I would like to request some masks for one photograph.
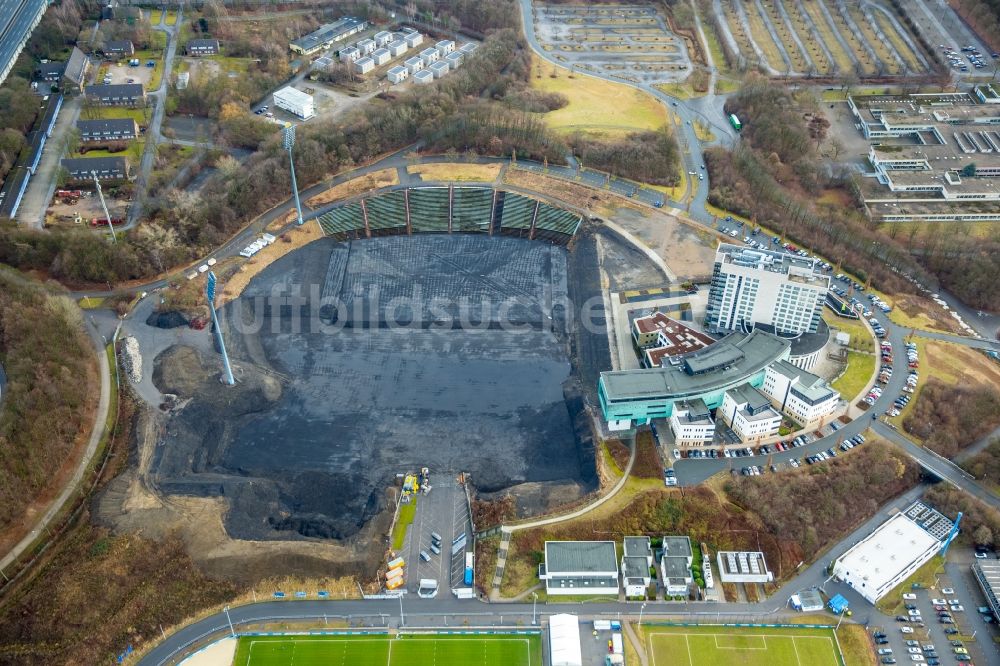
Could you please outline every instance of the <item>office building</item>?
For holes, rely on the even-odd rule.
[[[829,385],[826,380],[799,368],[787,361],[777,361],[767,368],[761,390],[779,410],[804,426],[809,425],[830,417],[835,413],[840,405],[840,394]]]
[[[273,101],[275,106],[285,110],[305,120],[311,119],[315,115],[313,96],[289,86],[276,91],[273,95]]]
[[[778,434],[782,419],[781,414],[774,409],[766,396],[747,383],[726,391],[723,403],[718,414],[739,438],[743,442],[758,441]]]
[[[707,446],[713,443],[715,428],[715,424],[710,411],[704,401],[700,399],[683,400],[676,403],[669,421],[671,431],[674,437],[675,444],[680,447],[695,446]]]
[[[615,544],[613,541],[546,541],[545,546],[545,561],[539,567],[539,578],[544,581],[548,595],[617,595],[619,591],[619,575]]]

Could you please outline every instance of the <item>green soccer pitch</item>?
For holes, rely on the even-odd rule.
[[[832,630],[790,627],[772,628],[751,628],[714,626],[696,627],[667,627],[645,626],[643,630],[650,666],[839,666],[843,663]]]
[[[233,666],[413,666],[417,664],[424,666],[541,666],[541,640],[538,634],[441,635],[429,634],[404,634],[395,638],[380,634],[367,635],[248,636],[240,638]]]

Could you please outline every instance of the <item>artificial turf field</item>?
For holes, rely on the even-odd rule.
[[[454,635],[404,634],[397,638],[380,635],[253,636],[240,638],[233,666],[413,666],[417,663],[421,666],[541,666],[541,641],[539,635]]]
[[[841,661],[832,630],[801,628],[743,628],[712,626],[708,627],[642,627],[651,666],[840,666]]]

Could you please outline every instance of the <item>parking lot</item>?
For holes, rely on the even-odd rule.
[[[430,478],[431,492],[419,496],[414,520],[407,533],[402,554],[407,563],[407,590],[415,595],[421,578],[438,580],[439,588],[438,596],[448,594],[450,589],[463,586],[463,579],[466,551],[472,547],[471,522],[465,492],[455,475],[431,472]],[[441,536],[440,555],[432,551],[432,532]],[[453,544],[464,533],[466,537],[466,546],[456,545],[452,554]],[[422,551],[430,557],[426,562],[421,556]]]
[[[995,629],[986,623],[976,609],[987,602],[970,574],[971,552],[954,552],[955,562],[946,564],[941,570],[934,588],[908,590],[903,603],[910,605],[912,609],[902,608],[899,615],[885,625],[870,627],[873,635],[880,631],[885,634],[884,643],[874,645],[878,650],[892,649],[891,654],[878,654],[879,663],[913,663],[929,665],[1000,664],[1000,652],[993,641]],[[947,613],[954,624],[943,623],[939,618],[939,613]],[[948,609],[939,611],[937,607]]]

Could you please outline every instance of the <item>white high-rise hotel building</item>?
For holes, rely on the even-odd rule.
[[[734,330],[750,330],[755,323],[771,326],[780,334],[797,334],[816,331],[820,321],[822,308],[830,282],[830,277],[814,270],[815,261],[786,253],[752,249],[730,244],[721,244],[717,252],[707,307],[705,328],[716,333]]]

